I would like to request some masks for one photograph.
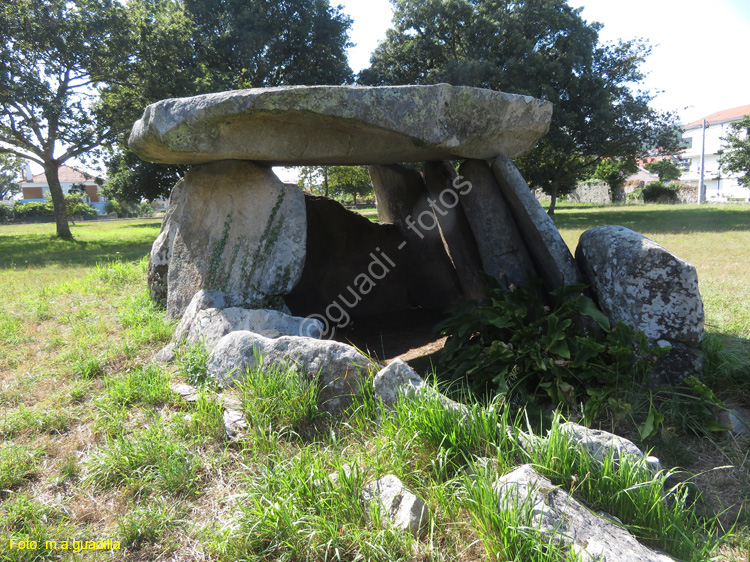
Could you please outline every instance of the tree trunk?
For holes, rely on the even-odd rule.
[[[55,219],[57,236],[63,239],[72,240],[73,236],[70,230],[67,218],[64,196],[60,183],[58,174],[59,168],[59,163],[54,160],[49,160],[44,163],[45,174],[52,199]]]
[[[557,187],[552,187],[549,194],[550,196],[550,205],[547,214],[552,217],[555,213],[555,211],[557,196]]]

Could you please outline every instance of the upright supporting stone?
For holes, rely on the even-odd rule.
[[[492,170],[516,220],[536,270],[540,275],[546,289],[550,291],[565,285],[581,284],[581,275],[571,253],[553,222],[533,195],[525,181],[510,159],[503,155],[499,155],[492,164]]]
[[[464,213],[460,198],[462,193],[466,188],[460,180],[452,164],[446,160],[439,162],[428,162],[424,164],[425,183],[429,194],[428,203],[433,210],[433,216],[423,222],[418,222],[418,227],[427,230],[439,226],[446,247],[456,269],[465,296],[470,299],[480,299],[483,295],[483,283],[481,279],[482,263],[474,236]]]
[[[489,165],[484,160],[467,160],[459,167],[459,176],[471,183],[471,189],[462,194],[461,200],[466,216],[475,238],[485,273],[493,277],[506,287],[512,284],[519,286],[527,285],[531,276],[535,275],[533,264],[518,229],[505,197],[500,189]]]
[[[194,167],[174,189],[168,223],[152,249],[150,270],[152,282],[162,284],[166,273],[166,303],[168,318],[180,318],[195,293],[202,289],[220,290],[237,298],[239,302],[254,308],[283,308],[283,298],[299,280],[305,260],[306,236],[306,214],[303,194],[298,188],[283,185],[268,167],[247,162],[223,161]]]
[[[432,218],[432,211],[427,202],[427,190],[423,179],[418,170],[396,164],[385,166],[370,166],[369,171],[377,201],[378,213],[380,222],[395,225],[399,230],[405,244],[401,251],[407,256],[405,264],[409,271],[409,295],[412,302],[426,308],[436,310],[446,310],[462,293],[461,286],[455,269],[447,253],[438,229],[422,230],[417,223],[424,212]]]

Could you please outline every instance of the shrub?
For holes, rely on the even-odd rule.
[[[647,203],[678,203],[678,198],[677,194],[679,189],[679,183],[675,182],[665,186],[662,182],[651,182],[643,189],[643,200]]]
[[[16,203],[13,208],[13,212],[16,218],[42,217],[45,216],[54,216],[54,209],[51,201],[47,201],[43,202]]]
[[[634,369],[644,367],[639,362],[633,363],[634,351],[637,344],[643,352],[649,348],[646,340],[621,323],[612,330],[608,320],[597,308],[591,299],[581,294],[582,285],[564,287],[552,293],[553,305],[545,306],[540,302],[536,292],[522,288],[506,290],[494,282],[486,291],[487,298],[459,311],[439,325],[442,335],[449,335],[440,361],[454,381],[463,381],[476,393],[520,398],[524,401],[548,397],[554,403],[575,407],[584,402],[589,413],[597,409],[623,376],[632,384]],[[591,393],[593,387],[602,388],[601,392]]]

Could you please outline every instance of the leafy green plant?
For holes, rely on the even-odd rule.
[[[487,298],[477,303],[471,303],[439,325],[440,332],[448,337],[440,363],[453,381],[465,381],[471,390],[480,395],[521,396],[535,400],[546,397],[554,403],[573,407],[594,400],[588,406],[590,410],[606,403],[610,392],[594,391],[598,388],[614,388],[626,374],[631,382],[641,362],[635,359],[649,347],[643,338],[621,323],[613,329],[607,318],[597,308],[591,299],[582,294],[584,286],[580,285],[564,287],[551,293],[552,304],[545,307],[532,290],[521,288],[506,290],[495,283],[486,290]]]
[[[177,361],[180,368],[188,383],[194,386],[201,387],[210,386],[213,381],[208,374],[207,369],[207,363],[209,354],[205,347],[202,343],[190,345],[183,345],[179,348],[177,356]]]
[[[667,185],[659,181],[660,182],[652,182],[645,186],[642,192],[644,202],[649,203],[677,203],[677,190],[674,185],[680,186],[677,184],[671,183]]]

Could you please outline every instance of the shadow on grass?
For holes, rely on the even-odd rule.
[[[52,229],[48,232],[0,232],[0,270],[16,268],[57,266],[92,266],[96,264],[116,260],[132,261],[141,259],[149,253],[152,245],[159,232],[160,222],[141,224],[114,224],[106,227],[92,228],[87,224],[71,225],[75,239],[70,242],[51,236]]]
[[[558,228],[579,229],[587,229],[603,225],[622,225],[638,232],[663,233],[750,231],[750,207],[720,206],[688,207],[666,205],[645,209],[634,207],[560,207],[554,217],[554,221]]]

